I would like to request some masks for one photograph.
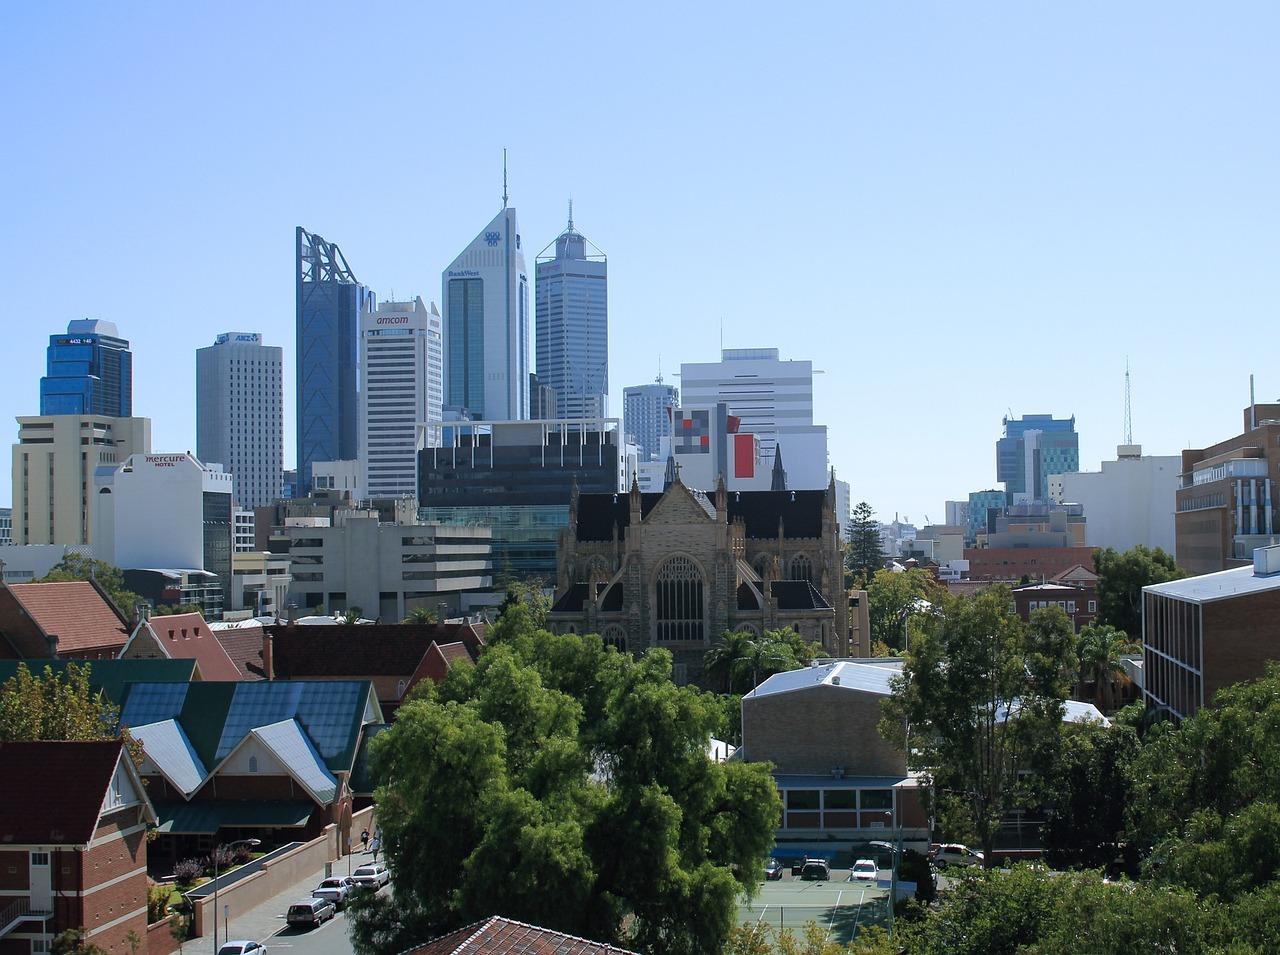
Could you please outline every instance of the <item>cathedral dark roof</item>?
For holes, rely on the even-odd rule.
[[[809,581],[803,580],[771,581],[771,594],[777,601],[779,610],[795,611],[812,610],[831,610],[831,606],[817,589]]]
[[[739,491],[727,493],[729,521],[743,519],[748,539],[776,539],[781,518],[786,539],[815,539],[821,537],[823,512],[826,492],[822,490],[799,490],[795,491]],[[629,494],[581,493],[577,499],[577,541],[611,541],[615,524],[622,540],[630,521]],[[646,493],[641,495],[642,520],[662,498],[663,493]],[[695,497],[704,498],[710,515],[714,515],[713,497],[695,492]]]

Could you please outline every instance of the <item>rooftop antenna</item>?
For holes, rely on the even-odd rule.
[[[1250,373],[1250,409],[1251,429],[1256,429],[1257,425],[1256,406],[1254,382],[1254,375]]]
[[[569,197],[568,204],[568,220],[567,231],[572,232],[574,231],[573,216],[573,202],[572,197]]]
[[[663,381],[661,366],[661,354],[659,351],[658,356],[658,372],[656,380],[656,383],[661,384]]]
[[[1131,391],[1129,361],[1126,357],[1125,385],[1124,426],[1124,443],[1128,445],[1133,445],[1131,409]]]
[[[503,153],[503,189],[502,200],[504,209],[508,206],[507,168],[507,150],[504,146]]]
[[[723,315],[720,318],[720,347],[722,353],[723,351],[723,333],[724,329],[723,320]]]

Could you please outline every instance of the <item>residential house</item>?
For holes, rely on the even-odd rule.
[[[50,951],[53,937],[69,928],[84,928],[87,942],[116,955],[139,955],[126,938],[131,931],[144,941],[141,955],[146,954],[147,902],[147,827],[157,819],[143,784],[121,740],[83,742],[15,742],[0,745],[0,955],[24,955]]]
[[[241,680],[252,681],[266,679],[266,674],[263,662],[264,631],[262,623],[254,619],[232,622],[226,621],[216,622],[210,626],[215,636],[239,671]]]
[[[191,613],[144,617],[138,623],[120,654],[120,659],[191,659],[197,664],[197,680],[236,681],[242,678],[240,671],[199,612]]]
[[[70,660],[29,659],[25,660],[0,660],[0,685],[16,675],[19,667],[24,664],[33,676],[42,677],[46,668],[56,676],[63,675],[71,665],[88,669],[88,689],[94,696],[101,694],[109,702],[119,706],[123,701],[129,685],[136,682],[153,683],[188,683],[199,678],[195,661],[190,659],[110,660]]]
[[[1098,608],[1096,589],[1054,581],[1032,584],[1012,588],[1015,613],[1024,621],[1029,621],[1032,611],[1053,606],[1060,607],[1071,621],[1076,632],[1096,621]]]
[[[402,955],[510,955],[515,952],[524,955],[637,955],[633,952],[604,943],[592,941],[501,917],[495,916],[486,920],[475,923],[408,950]]]
[[[117,656],[129,637],[132,627],[130,622],[95,581],[71,581],[69,582],[10,584],[0,586],[0,658],[112,659]]]

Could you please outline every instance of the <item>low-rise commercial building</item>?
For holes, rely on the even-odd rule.
[[[966,548],[964,554],[969,566],[968,580],[976,581],[1020,582],[1024,577],[1029,581],[1042,581],[1050,579],[1075,566],[1080,565],[1093,570],[1093,548],[1077,546],[1052,547]]]

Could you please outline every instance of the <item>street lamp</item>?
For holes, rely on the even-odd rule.
[[[901,821],[898,819],[896,846],[893,855],[891,873],[891,888],[888,911],[888,929],[890,937],[893,937],[895,928],[894,924],[898,879],[898,868],[902,850],[902,830]],[[883,812],[891,827],[895,823],[893,810]],[[895,807],[897,800],[897,790],[893,790]]]
[[[230,849],[240,845],[255,847],[261,845],[261,840],[254,838],[249,838],[235,841],[224,845],[215,845],[212,855],[213,869],[214,902],[213,921],[213,939],[215,955],[218,950],[218,899],[219,889],[218,880],[219,852],[225,849]]]

